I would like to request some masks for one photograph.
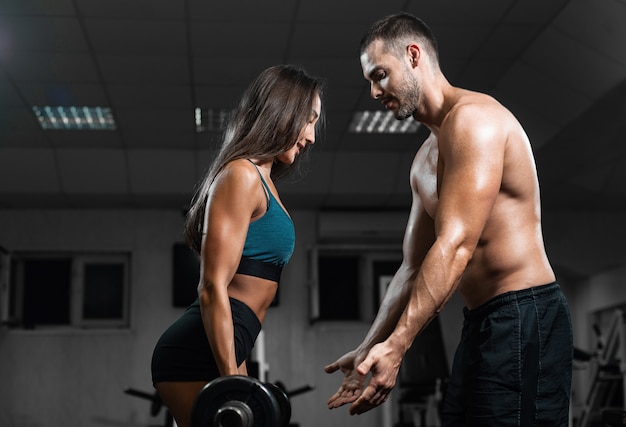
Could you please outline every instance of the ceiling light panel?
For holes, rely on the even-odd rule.
[[[195,109],[194,116],[196,128],[196,132],[199,133],[210,131],[217,131],[219,132],[225,130],[231,115],[232,111],[227,109],[204,109],[197,107]]]
[[[396,133],[400,134],[409,133],[416,133],[420,127],[420,123],[412,119],[400,120],[396,119],[392,111],[359,111],[354,114],[349,127],[349,132],[354,133]]]
[[[116,130],[116,124],[110,108],[106,107],[66,106],[33,106],[32,108],[41,126],[45,130]]]

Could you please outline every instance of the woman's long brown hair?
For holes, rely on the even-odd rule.
[[[306,73],[301,67],[293,65],[277,65],[264,70],[250,85],[244,93],[224,133],[221,147],[204,178],[200,181],[187,214],[184,234],[188,245],[199,254],[201,247],[204,217],[209,189],[217,174],[231,161],[244,158],[252,158],[262,161],[269,160],[293,147],[301,131],[311,118],[312,105],[316,95],[323,96],[323,81]],[[291,165],[276,162],[272,168],[271,177],[276,181],[288,175],[297,167],[298,159]],[[321,116],[317,124],[324,123]]]

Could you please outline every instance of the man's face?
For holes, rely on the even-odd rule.
[[[386,109],[393,111],[397,120],[402,120],[412,116],[416,112],[421,94],[421,87],[412,72],[408,56],[399,58],[384,49],[383,41],[377,40],[370,44],[360,58],[363,74],[366,80],[370,82],[370,94],[372,98],[380,100]]]

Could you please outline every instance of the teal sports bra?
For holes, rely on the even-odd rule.
[[[288,262],[294,250],[295,244],[295,229],[291,219],[271,192],[256,165],[250,161],[256,168],[266,192],[267,208],[263,216],[250,223],[243,250],[242,257],[237,273],[268,279],[278,282],[284,265]]]

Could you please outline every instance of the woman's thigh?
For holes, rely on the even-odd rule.
[[[178,427],[189,427],[192,407],[196,397],[207,382],[203,381],[190,381],[188,382],[160,382],[155,384],[156,389],[165,406],[167,407],[174,418]]]

